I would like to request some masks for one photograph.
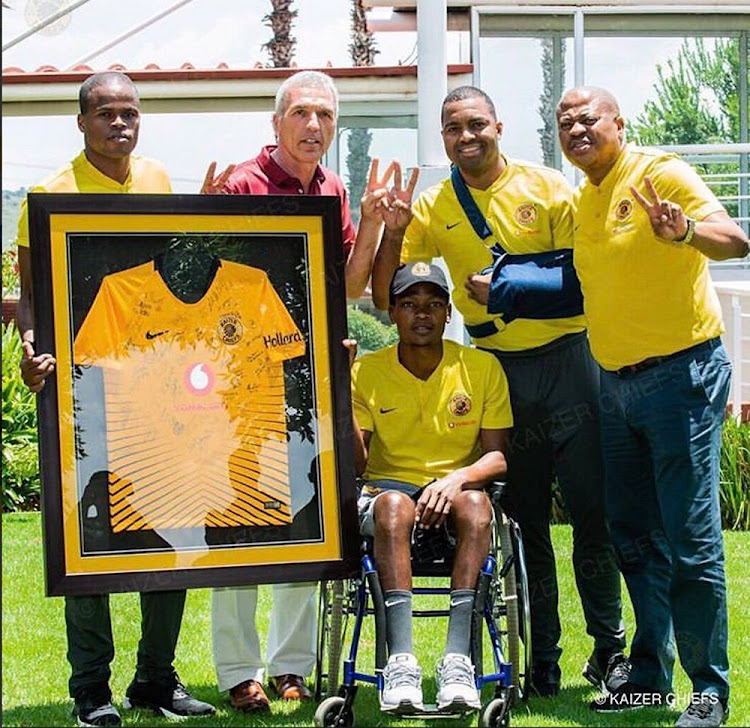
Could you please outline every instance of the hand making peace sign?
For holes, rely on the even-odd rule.
[[[395,159],[392,163],[394,170],[394,185],[389,191],[387,207],[383,209],[382,214],[385,225],[388,230],[401,232],[406,229],[413,216],[411,205],[413,195],[419,176],[419,167],[413,167],[406,188],[402,188],[402,170],[399,162]]]
[[[224,187],[235,168],[235,164],[231,164],[219,175],[215,177],[216,162],[214,161],[209,164],[200,192],[202,194],[225,194]]]
[[[394,165],[393,161],[388,165],[382,178],[378,179],[379,158],[373,158],[371,162],[368,177],[368,181],[361,202],[361,217],[379,223],[382,219],[382,214],[383,210],[387,204],[388,189],[387,185],[393,173]]]
[[[631,192],[636,200],[647,213],[654,233],[659,237],[665,240],[671,241],[683,239],[687,233],[688,225],[687,217],[679,204],[666,200],[662,200],[656,190],[650,177],[646,176],[644,181],[650,201],[645,198],[634,186],[630,186]]]

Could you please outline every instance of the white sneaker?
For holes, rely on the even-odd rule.
[[[386,666],[383,671],[384,687],[380,695],[380,706],[382,711],[393,712],[413,712],[424,709],[421,684],[422,672],[414,655],[407,653],[398,653],[390,656]]]
[[[470,659],[466,656],[454,653],[446,654],[437,666],[436,675],[438,689],[437,698],[437,706],[439,710],[456,710],[479,709],[481,705],[479,694],[476,687],[474,667]]]

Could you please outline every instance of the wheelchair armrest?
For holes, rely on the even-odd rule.
[[[486,486],[486,491],[491,502],[495,507],[499,506],[501,497],[504,490],[507,485],[507,483],[503,481],[493,481]]]

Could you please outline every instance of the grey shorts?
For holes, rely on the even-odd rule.
[[[365,536],[374,537],[374,505],[377,498],[381,493],[391,490],[402,492],[412,498],[422,490],[420,487],[404,482],[392,480],[381,480],[377,481],[364,481],[357,503],[359,518],[360,533]]]

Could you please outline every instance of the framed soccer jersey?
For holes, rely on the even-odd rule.
[[[347,335],[339,199],[334,197],[154,195],[29,194],[29,210],[37,352],[52,352],[58,365],[38,398],[47,593],[51,595],[214,586],[340,578],[357,572],[358,545],[347,353],[340,342]]]

